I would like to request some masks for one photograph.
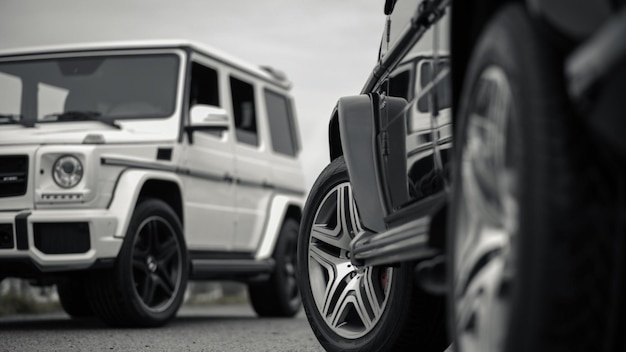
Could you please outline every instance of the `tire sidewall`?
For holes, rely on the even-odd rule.
[[[275,250],[274,257],[276,264],[276,271],[274,275],[273,282],[277,290],[279,303],[282,307],[281,312],[286,316],[294,316],[300,309],[302,304],[301,299],[299,294],[297,294],[298,298],[289,297],[290,293],[286,291],[286,282],[287,278],[284,269],[287,253],[292,248],[297,248],[298,230],[299,226],[298,222],[292,218],[287,218],[282,225],[277,245]],[[297,249],[296,252],[289,254],[297,259]],[[297,271],[297,263],[293,268]]]
[[[128,304],[132,314],[140,325],[161,325],[173,318],[182,303],[188,278],[188,256],[180,221],[178,217],[166,203],[156,199],[147,199],[140,202],[135,209],[126,233],[125,239],[116,264],[116,281],[118,285],[118,292]],[[180,286],[174,299],[167,308],[161,311],[155,311],[147,308],[135,290],[132,271],[132,254],[139,228],[144,221],[151,216],[158,216],[167,222],[174,231],[180,248],[181,261],[180,280]]]
[[[74,318],[90,317],[94,315],[94,313],[90,305],[88,297],[86,292],[84,280],[81,276],[75,276],[58,282],[56,283],[59,300],[62,307],[67,314]]]
[[[332,162],[322,173],[313,186],[306,203],[298,240],[298,274],[300,290],[307,317],[314,332],[321,344],[329,351],[358,351],[362,350],[375,351],[385,346],[390,347],[401,331],[408,314],[407,306],[412,296],[412,270],[414,266],[409,263],[403,263],[393,268],[393,276],[391,288],[384,311],[375,327],[363,337],[351,340],[343,338],[332,331],[320,314],[315,303],[310,286],[308,264],[310,233],[317,210],[324,197],[337,185],[349,180],[343,156]]]
[[[455,155],[451,204],[449,217],[453,222],[459,209],[456,203],[460,189],[457,184],[461,177],[458,161],[465,143],[471,92],[475,89],[478,79],[487,67],[496,66],[503,70],[510,84],[514,112],[508,121],[513,125],[514,157],[518,182],[519,212],[515,251],[515,282],[512,288],[509,319],[506,323],[506,351],[536,350],[536,346],[541,346],[540,335],[542,316],[550,308],[546,299],[546,292],[550,279],[545,269],[549,255],[553,225],[547,214],[555,214],[556,209],[545,196],[551,177],[558,178],[558,174],[551,174],[550,157],[554,157],[551,139],[556,133],[546,128],[546,118],[560,119],[562,116],[552,116],[546,111],[566,111],[566,104],[561,92],[561,73],[555,64],[556,56],[538,35],[538,28],[529,18],[522,4],[507,5],[486,28],[475,49],[464,81],[458,118],[455,122]],[[458,340],[455,322],[455,296],[454,285],[455,251],[456,245],[455,224],[451,223],[448,229],[449,256],[448,276],[450,283],[448,305],[451,336]],[[555,102],[541,101],[544,97]]]

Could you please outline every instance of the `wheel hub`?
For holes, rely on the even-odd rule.
[[[149,271],[153,273],[157,270],[158,266],[158,265],[155,258],[151,255],[149,255],[146,260],[147,268],[148,266]]]

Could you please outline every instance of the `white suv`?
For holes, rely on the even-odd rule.
[[[0,279],[11,276],[56,282],[63,307],[72,316],[96,315],[111,325],[161,326],[175,315],[183,299],[187,280],[229,279],[247,282],[253,307],[260,316],[293,316],[300,308],[294,269],[296,240],[305,190],[299,157],[300,147],[289,82],[278,72],[244,63],[224,54],[192,43],[176,41],[70,46],[0,53],[0,253]]]

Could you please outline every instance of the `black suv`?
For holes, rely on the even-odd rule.
[[[624,273],[626,188],[626,98],[626,9],[624,0],[537,0],[515,1],[485,0],[386,0],[387,25],[381,44],[379,61],[359,95],[339,99],[329,125],[330,163],[316,181],[306,204],[298,242],[299,282],[307,317],[319,341],[329,351],[372,351],[395,350],[444,351],[453,340],[455,351],[613,351],[625,349]]]

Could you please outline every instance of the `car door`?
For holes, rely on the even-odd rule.
[[[236,214],[234,177],[235,173],[234,144],[234,134],[231,129],[226,131],[196,131],[186,136],[183,144],[184,150],[180,166],[184,187],[184,199],[185,229],[187,244],[190,250],[214,250],[219,251],[231,249],[235,228]],[[194,62],[192,63],[189,86],[189,107],[199,104],[214,106],[221,106],[224,98],[220,91],[217,65],[212,67],[209,63]]]
[[[270,179],[271,175],[267,154],[267,141],[263,138],[261,112],[258,100],[258,89],[251,79],[232,71],[228,79],[231,93],[231,112],[233,117],[235,138],[234,145],[235,156],[234,163],[234,169],[236,181],[235,203],[237,211],[233,249],[237,251],[248,252],[253,252],[257,244],[255,239],[259,237],[263,230],[268,207],[272,194]]]

